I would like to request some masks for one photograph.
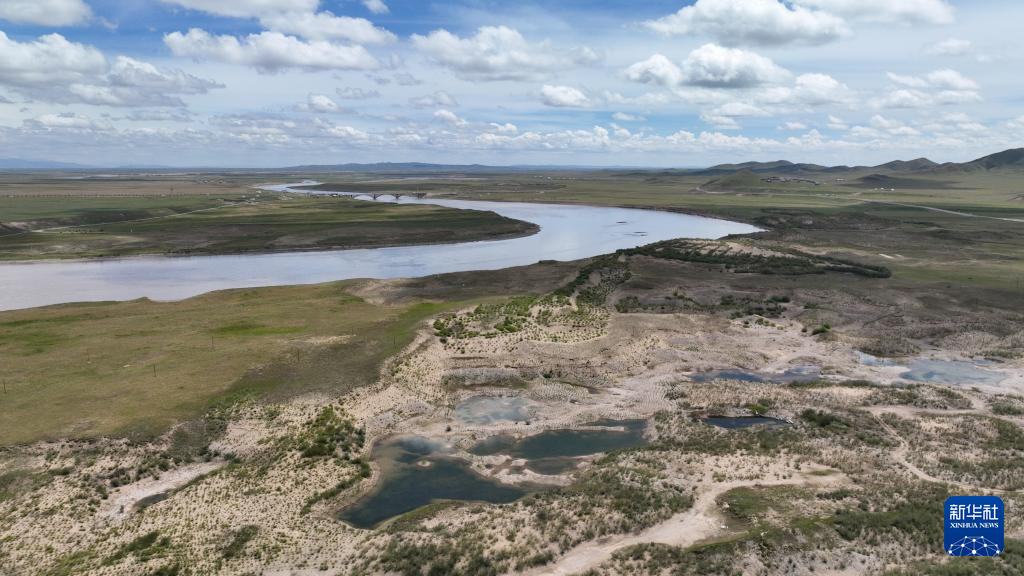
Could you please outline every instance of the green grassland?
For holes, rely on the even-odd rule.
[[[813,175],[820,185],[797,182],[763,182],[762,175],[739,177],[696,175],[680,171],[632,171],[556,172],[532,174],[497,174],[477,180],[426,179],[413,182],[398,180],[362,184],[378,192],[426,190],[432,195],[512,201],[571,203],[653,208],[726,218],[755,224],[767,229],[761,239],[824,253],[853,257],[865,262],[888,267],[899,277],[926,283],[936,282],[1004,289],[1020,292],[1024,287],[1024,174],[1012,171],[909,175],[888,180],[908,187],[884,190],[871,188],[872,170]],[[348,189],[360,185],[359,177],[331,178]],[[949,214],[921,207],[963,212],[968,215]]]
[[[3,374],[4,392],[0,393],[0,445],[45,438],[82,437],[113,434],[134,436],[158,433],[176,421],[200,415],[204,409],[219,400],[326,389],[341,392],[374,380],[381,361],[407,342],[413,327],[422,319],[447,307],[442,303],[423,303],[400,306],[376,306],[348,293],[343,284],[218,292],[179,302],[161,303],[144,300],[121,303],[79,304],[0,314],[0,353],[5,369]]]
[[[102,224],[126,220],[169,216],[191,211],[219,207],[242,200],[245,196],[239,193],[215,197],[206,195],[189,195],[137,197],[118,197],[114,196],[94,197],[18,196],[0,197],[0,212],[3,222],[10,228],[5,232],[18,231],[10,222],[23,223],[33,228],[97,224]]]
[[[226,291],[175,303],[137,302],[62,306],[0,314],[0,356],[7,393],[0,397],[0,443],[137,430],[152,432],[199,413],[220,397],[242,390],[288,393],[322,387],[341,390],[365,380],[390,350],[377,344],[391,332],[400,343],[412,325],[439,308],[415,308],[425,300],[450,303],[467,290],[496,297],[543,290],[528,283],[496,281],[505,273],[494,272],[410,281],[402,305],[379,306],[353,298],[342,285]],[[836,256],[891,269],[894,281],[908,290],[975,286],[1017,297],[1024,291],[1024,223],[949,214],[901,205],[864,202],[872,200],[946,208],[983,216],[1024,218],[1017,175],[988,173],[923,177],[913,189],[882,192],[832,180],[822,184],[774,183],[712,193],[701,188],[710,178],[676,173],[563,172],[498,174],[472,180],[436,179],[371,183],[375,192],[431,189],[430,194],[490,199],[637,206],[711,215],[755,223],[766,229],[757,242],[814,254]],[[4,217],[63,222],[91,212],[146,211],[160,215],[228,203],[212,210],[142,222],[85,226],[104,229],[103,235],[147,237],[148,249],[169,253],[179,238],[205,236],[209,243],[195,250],[234,251],[364,245],[467,239],[499,229],[496,214],[356,201],[345,198],[310,198],[274,195],[252,196],[251,205],[236,196],[177,195],[90,199],[33,197],[0,198]],[[355,334],[352,340],[325,345],[310,344],[318,339]],[[10,258],[25,254],[11,244],[0,241],[0,253]],[[348,189],[368,179],[359,175],[337,179]],[[76,234],[66,240],[82,247],[90,234]],[[800,281],[810,289],[825,277],[809,276]],[[115,250],[141,250],[140,244],[128,244]],[[522,224],[510,220],[509,234]]]
[[[244,399],[278,400],[313,391],[336,396],[377,381],[382,366],[431,318],[471,306],[474,315],[513,316],[522,306],[510,296],[547,294],[560,287],[579,288],[597,272],[600,283],[579,292],[602,306],[612,288],[638,312],[674,300],[680,307],[713,306],[722,314],[791,300],[767,300],[769,294],[803,293],[801,322],[827,320],[844,331],[885,309],[905,309],[911,329],[961,315],[972,329],[1004,323],[1017,326],[1024,285],[1024,224],[998,218],[1024,218],[1017,175],[985,173],[905,177],[906,190],[874,190],[852,182],[864,175],[831,176],[819,186],[741,178],[706,186],[711,178],[671,172],[494,174],[477,180],[368,181],[368,176],[338,177],[339,186],[487,199],[635,206],[709,215],[755,223],[766,230],[747,243],[799,254],[799,262],[767,262],[775,268],[724,275],[719,267],[730,265],[679,242],[632,250],[632,260],[612,256],[573,263],[542,263],[516,269],[463,273],[382,283],[351,281],[304,286],[227,290],[176,302],[137,301],[64,305],[0,313],[0,447],[48,439],[114,436],[145,440],[178,422],[200,419]],[[775,572],[792,572],[793,561],[827,556],[832,549],[868,554],[891,541],[915,552],[889,574],[1017,574],[1019,543],[1011,540],[1006,558],[954,565],[927,556],[941,541],[934,512],[948,494],[945,485],[908,480],[882,465],[897,444],[867,412],[825,405],[802,417],[803,425],[774,430],[724,431],[696,424],[683,409],[660,414],[658,441],[651,446],[602,458],[572,486],[517,503],[549,542],[570,543],[568,531],[578,526],[612,533],[637,529],[691,505],[688,497],[657,481],[664,464],[732,453],[829,459],[837,447],[855,449],[860,457],[836,459],[835,466],[853,480],[848,487],[819,492],[796,487],[744,487],[722,494],[729,535],[687,549],[645,544],[622,550],[594,574],[733,574],[745,569],[740,560],[753,559]],[[91,232],[59,235],[65,242],[89,246],[89,235],[145,238],[153,251],[308,249],[332,242],[347,246],[349,233],[380,244],[445,230],[471,235],[494,228],[493,214],[320,198],[244,194],[228,184],[217,184],[236,193],[108,198],[0,197],[0,212],[5,220],[81,224]],[[472,522],[450,531],[442,523],[429,528],[435,541],[397,539],[379,549],[382,571],[418,573],[426,566],[471,566],[463,573],[484,573],[507,558],[508,548],[488,549]],[[0,474],[0,501],[45,481],[17,470]],[[239,554],[257,534],[254,526],[240,526],[225,536],[224,558]],[[138,537],[119,552],[144,558],[142,550],[162,547],[155,532]],[[818,273],[812,268],[840,261],[858,262],[858,274]],[[434,508],[391,525],[393,533],[413,533]],[[329,498],[351,485],[348,479],[314,498]],[[548,551],[524,560],[523,568],[552,559]],[[757,301],[731,303],[734,293],[760,295]],[[869,273],[881,265],[893,272],[892,279]],[[129,214],[160,219],[117,223]],[[972,216],[926,210],[918,206],[956,210]],[[677,294],[681,276],[688,280],[688,294]],[[501,508],[480,507],[480,514],[504,514]],[[95,239],[96,254],[113,248]],[[515,316],[498,326],[514,330]],[[453,328],[442,320],[438,333]]]
[[[247,196],[146,196],[140,197],[62,198],[46,196],[0,198],[0,260],[126,256],[148,254],[186,255],[327,249],[455,242],[507,237],[532,233],[537,227],[489,212],[451,209],[426,205],[400,205],[365,202],[349,198],[315,197],[251,193]]]
[[[463,273],[413,281],[392,288],[390,303],[375,304],[358,296],[359,280],[317,285],[220,291],[177,302],[158,303],[144,299],[129,302],[72,304],[0,313],[0,446],[62,437],[85,438],[108,435],[144,438],[162,432],[175,422],[200,417],[212,407],[247,398],[278,400],[314,390],[340,395],[356,387],[376,382],[382,362],[405,345],[426,319],[446,311],[495,300],[506,294],[534,294],[552,289],[576,271],[571,265],[543,265],[488,273]]]

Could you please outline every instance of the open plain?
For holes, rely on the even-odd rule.
[[[448,209],[436,206],[399,206],[358,202],[340,195],[315,197],[267,191],[246,183],[252,179],[230,179],[200,175],[119,177],[115,175],[80,178],[58,178],[39,174],[22,176],[21,180],[0,177],[0,260],[24,260],[169,255],[176,256],[284,252],[443,243],[515,237],[536,232],[536,226],[485,212]]]
[[[1024,75],[1024,1],[997,0],[0,0],[0,576],[1024,576]]]
[[[887,574],[1018,574],[1024,535],[1020,516],[1008,517],[1006,554],[951,566],[941,553],[941,524],[934,521],[946,496],[963,492],[1001,495],[1010,510],[1024,505],[1024,229],[1024,210],[1012,174],[903,175],[917,187],[883,192],[862,189],[856,171],[822,186],[690,173],[550,172],[476,175],[430,174],[410,184],[394,175],[280,174],[280,182],[317,177],[321,190],[421,193],[430,196],[645,207],[723,217],[756,224],[764,232],[715,240],[670,240],[581,261],[399,280],[355,280],[321,285],[227,290],[176,302],[137,301],[63,305],[0,313],[4,389],[0,401],[0,568],[10,574]],[[348,199],[259,198],[251,187],[265,175],[232,182],[225,185],[257,213],[279,203],[314,208],[329,201],[341,235],[357,213],[386,214],[403,206]],[[160,196],[147,210],[181,211],[197,197]],[[399,242],[384,228],[356,228],[367,244]],[[83,192],[75,214],[118,203]],[[193,218],[160,220],[171,234],[191,234]],[[381,520],[366,511],[382,496],[396,509]],[[38,210],[40,195],[29,195],[24,210]]]

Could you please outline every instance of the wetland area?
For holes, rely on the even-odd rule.
[[[864,189],[834,182],[822,187],[683,174],[558,171],[477,175],[234,175],[213,185],[177,175],[133,183],[154,196],[51,202],[44,192],[53,182],[0,183],[0,205],[20,209],[0,265],[0,350],[5,366],[0,427],[0,565],[24,572],[42,561],[45,574],[456,574],[811,574],[940,575],[932,546],[942,537],[929,516],[953,492],[999,494],[1010,508],[1024,504],[1024,307],[1011,275],[1024,271],[1021,224],[863,201]],[[967,213],[1023,211],[1009,199],[1013,178],[974,173],[949,186],[915,189],[901,203],[942,205]],[[1006,558],[972,563],[968,575],[1015,574],[1024,524],[1008,521]],[[260,186],[308,178],[323,180],[315,195]],[[116,178],[59,185],[115,191],[126,185]],[[232,232],[243,220],[260,223],[251,243]],[[433,218],[460,232],[453,238],[431,232]],[[338,193],[383,194],[374,203]],[[880,543],[899,541],[899,555]]]
[[[675,2],[430,0],[0,0],[0,576],[1024,576],[1024,83],[1024,2],[1003,0],[680,0]],[[990,533],[954,532],[953,496],[984,496]]]
[[[339,518],[359,528],[369,528],[389,519],[430,504],[445,501],[508,503],[537,490],[543,489],[543,485],[506,485],[473,472],[469,462],[443,441],[416,436],[386,439],[373,450],[373,458],[381,472],[381,477],[374,491],[340,512]],[[508,456],[512,460],[525,460],[525,467],[539,474],[563,474],[576,466],[578,457],[594,455],[643,445],[644,420],[636,421],[601,421],[592,423],[584,429],[550,430],[520,439],[504,436],[493,436],[480,441],[468,449],[468,454],[478,456]]]

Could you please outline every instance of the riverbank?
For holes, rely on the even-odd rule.
[[[0,348],[5,370],[0,412],[0,528],[0,564],[25,572],[171,574],[184,569],[227,574],[550,574],[585,569],[598,576],[738,574],[938,574],[947,569],[936,512],[952,493],[998,494],[1012,511],[1024,506],[1024,302],[1020,297],[1020,224],[912,208],[739,191],[706,193],[683,187],[672,175],[631,175],[636,191],[589,176],[514,175],[545,203],[517,203],[508,178],[459,184],[525,216],[594,224],[579,246],[595,255],[571,262],[556,262],[567,240],[550,231],[517,240],[444,246],[430,266],[460,265],[459,252],[484,245],[501,247],[494,257],[474,260],[480,270],[416,277],[423,259],[386,250],[364,250],[366,277],[405,273],[405,278],[227,290],[173,302],[103,302],[0,312]],[[549,203],[561,189],[570,201],[644,202],[670,208],[701,205],[762,224],[767,232],[728,239],[657,241],[628,216],[595,222],[592,208]],[[293,285],[315,273],[332,274],[355,261],[294,254],[232,258],[159,259],[155,269],[116,269],[105,278],[147,288],[180,283],[191,260],[208,263],[207,275],[274,270]],[[967,565],[970,576],[1021,573],[1024,521],[1009,514],[1005,555]],[[644,439],[552,454],[540,448],[572,448],[565,435],[616,434],[622,419],[644,422]],[[406,504],[360,520],[344,513],[376,497]],[[44,289],[67,281],[88,289],[92,277],[56,274],[27,285]],[[416,440],[389,457],[372,449],[399,438]],[[670,238],[681,236],[678,216],[658,210]],[[104,514],[125,496],[143,497],[123,515]],[[452,478],[469,485],[488,489],[451,492]],[[502,268],[508,259],[530,258],[528,267]]]
[[[359,202],[347,197],[308,196],[259,192],[246,197],[221,199],[176,197],[170,201],[162,198],[120,200],[126,208],[119,209],[106,198],[101,202],[79,199],[71,209],[55,205],[52,198],[6,198],[8,220],[0,237],[0,261],[101,260],[140,256],[196,256],[260,254],[442,244],[515,238],[539,232],[537,225],[487,211],[461,210],[428,205],[417,206]],[[34,220],[13,221],[19,213]],[[98,214],[92,204],[103,205],[104,214]]]
[[[461,200],[405,199],[396,204],[333,198],[306,198],[310,202],[343,203],[354,211],[411,210],[429,214],[442,210],[464,219],[467,215],[494,214],[506,220],[540,228],[536,234],[495,241],[323,251],[293,251],[269,254],[199,256],[187,258],[144,258],[72,262],[55,261],[30,264],[0,264],[0,310],[11,310],[71,302],[129,300],[145,297],[156,300],[176,300],[222,289],[319,283],[356,278],[404,278],[473,270],[496,270],[549,260],[572,261],[678,237],[711,238],[757,231],[754,227],[738,223],[656,211],[579,206]],[[445,222],[426,217],[430,227],[443,226]]]
[[[0,315],[4,328],[56,332],[62,323],[88,322],[78,338],[60,345],[92,351],[94,365],[130,371],[116,405],[88,405],[76,416],[86,424],[97,415],[173,404],[147,387],[150,365],[123,367],[118,346],[145,360],[161,345],[144,332],[162,316],[184,320],[174,342],[193,334],[216,334],[210,362],[289,343],[270,364],[257,357],[245,372],[246,393],[222,397],[168,434],[132,442],[103,438],[19,444],[0,453],[0,475],[16,475],[0,511],[18,521],[4,548],[13,566],[27,566],[50,545],[48,566],[71,561],[82,571],[133,571],[175,564],[230,573],[342,572],[363,566],[370,575],[416,571],[548,574],[587,569],[610,575],[658,573],[680,564],[701,575],[720,565],[736,573],[748,562],[802,567],[795,573],[883,573],[886,568],[935,558],[928,526],[890,521],[893,514],[913,518],[942,504],[948,484],[1001,493],[1009,507],[1022,505],[1019,449],[1024,363],[1008,356],[984,368],[1007,376],[992,386],[950,386],[906,380],[903,369],[859,355],[880,336],[913,335],[911,357],[945,355],[963,362],[1017,348],[1020,303],[1001,299],[996,291],[926,293],[898,280],[830,270],[792,275],[727,270],[719,263],[677,259],[666,252],[446,276],[226,292],[154,307],[153,315],[142,315],[134,303],[65,306]],[[645,421],[644,441],[608,444],[609,455],[572,450],[551,470],[545,443],[566,449],[565,430],[587,434],[624,418]],[[437,502],[418,500],[349,526],[342,510],[385,489],[438,488],[416,484],[432,470],[446,483]],[[189,475],[207,458],[231,464],[168,493],[166,498],[118,517],[105,516],[106,500],[150,492],[153,483]],[[177,358],[197,370],[152,385],[156,391],[189,385],[178,400],[201,395],[212,384],[211,365]],[[724,429],[702,421],[706,414],[772,416],[789,425]],[[749,239],[701,243],[708,249],[756,260],[778,257]],[[397,436],[417,439],[395,456],[411,479],[403,482],[371,448]],[[50,412],[20,416],[19,422],[46,421],[75,402],[42,400],[30,385],[13,393]],[[56,347],[19,359],[63,383],[50,358],[69,354]],[[748,381],[742,373],[805,374],[809,365],[821,370],[817,379]],[[358,316],[389,311],[401,326],[349,324]],[[966,454],[981,441],[988,458],[950,463],[949,449]],[[454,493],[452,479],[487,488],[487,492]],[[877,320],[896,305],[906,313],[880,328]],[[87,399],[112,383],[104,379],[78,391]],[[982,298],[971,318],[957,321],[955,311]],[[1010,520],[1008,546],[1024,534],[1024,524]],[[39,514],[36,502],[45,490],[48,514]],[[103,325],[110,340],[88,342]],[[219,324],[246,313],[249,324]],[[893,537],[909,544],[897,551],[886,545]],[[440,295],[450,298],[444,305],[422,305]],[[830,545],[827,558],[815,547],[824,540]],[[74,319],[71,312],[106,318]],[[545,489],[521,495],[542,481]]]

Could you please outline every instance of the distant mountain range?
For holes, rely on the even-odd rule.
[[[784,160],[769,162],[748,162],[736,164],[722,164],[702,169],[631,169],[630,173],[641,173],[655,171],[666,173],[719,176],[747,171],[757,174],[799,175],[804,174],[822,174],[857,171],[898,172],[961,171],[966,172],[982,170],[1024,170],[1024,147],[991,155],[970,162],[938,164],[926,158],[920,158],[908,161],[898,160],[875,166],[828,166],[806,163],[795,163]],[[303,173],[358,172],[430,173],[443,172],[460,172],[464,173],[551,170],[617,170],[609,167],[596,167],[545,165],[495,166],[476,164],[467,165],[409,162],[395,163],[388,162],[367,164],[351,163],[332,165],[306,165],[281,168],[274,170]]]
[[[25,170],[85,170],[92,169],[92,167],[78,164],[43,160],[32,160],[12,158],[0,158],[0,170],[8,171]]]
[[[771,162],[747,162],[739,164],[721,164],[706,169],[694,171],[693,174],[712,176],[729,174],[745,171],[757,174],[781,174],[785,175],[816,174],[872,170],[877,171],[914,172],[925,171],[942,165],[925,158],[920,158],[912,161],[894,161],[876,166],[827,166],[805,163],[795,163],[783,160]]]
[[[894,161],[875,166],[826,166],[804,163],[795,163],[783,160],[771,162],[748,162],[737,164],[723,164],[700,170],[689,172],[696,175],[717,176],[746,172],[757,174],[799,175],[804,174],[822,174],[857,171],[916,173],[938,173],[1015,170],[1024,170],[1024,147],[1004,151],[964,163],[948,163],[940,164],[924,158],[907,161]]]
[[[939,164],[926,158],[905,161],[899,160],[875,166],[829,166],[807,163],[796,163],[784,160],[769,162],[748,162],[733,164],[723,164],[701,169],[649,169],[630,168],[628,173],[688,174],[715,177],[744,172],[793,176],[850,172],[907,173],[944,173],[990,171],[1024,171],[1024,148],[1017,148],[989,155],[969,162]],[[425,174],[444,172],[483,173],[524,171],[599,170],[620,170],[624,168],[560,165],[524,165],[506,166],[443,164],[412,162],[384,162],[380,163],[354,163],[319,165],[303,165],[269,169],[191,168],[208,172],[229,171],[276,173],[378,172],[382,173]],[[63,162],[9,158],[0,158],[0,171],[38,170],[43,171],[141,170],[180,171],[184,169],[159,166],[128,166],[117,168],[103,168]]]
[[[957,172],[1004,170],[1024,170],[1024,148],[1017,148],[1008,150],[983,157],[973,161],[959,164],[953,163],[948,163],[940,165],[935,168],[936,171]]]

